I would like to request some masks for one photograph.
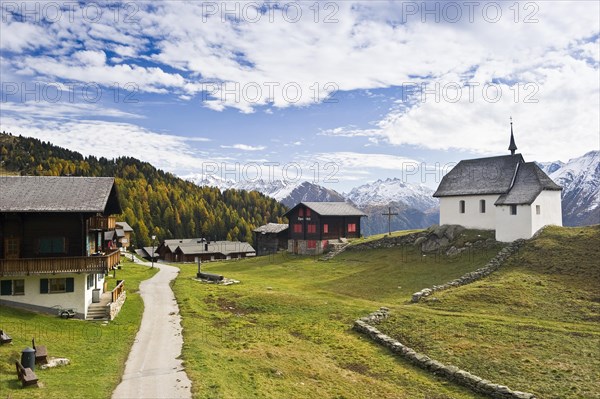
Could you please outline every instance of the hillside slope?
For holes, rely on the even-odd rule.
[[[477,282],[446,291],[437,292],[422,304],[397,307],[390,318],[381,325],[380,329],[412,347],[444,363],[456,365],[481,377],[536,394],[541,398],[600,398],[600,361],[597,355],[600,339],[600,225],[573,228],[547,227],[539,237],[529,241],[495,273]]]

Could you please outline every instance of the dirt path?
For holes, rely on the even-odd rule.
[[[140,293],[144,302],[144,311],[141,325],[127,360],[122,380],[113,393],[112,399],[165,398],[191,398],[191,383],[179,359],[183,342],[178,305],[169,284],[177,275],[179,269],[175,267],[154,263],[160,270],[156,275],[140,284]],[[150,263],[136,262],[149,267]]]

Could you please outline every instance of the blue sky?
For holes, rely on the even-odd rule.
[[[1,2],[0,63],[1,80],[0,129],[35,137],[87,154],[109,157],[130,155],[182,176],[198,176],[207,171],[228,179],[253,180],[259,167],[263,178],[297,179],[299,169],[303,180],[315,181],[340,191],[380,178],[396,177],[434,187],[441,175],[421,171],[442,171],[461,159],[507,153],[510,115],[514,120],[517,145],[527,160],[566,160],[598,148],[600,127],[599,34],[599,2],[402,2],[398,1],[242,2],[163,1],[159,2]]]

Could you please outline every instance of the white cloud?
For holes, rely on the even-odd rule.
[[[219,147],[226,149],[236,149],[246,151],[260,151],[265,149],[267,147],[263,146],[255,146],[243,144],[235,144],[231,145],[222,145]]]
[[[465,96],[455,103],[443,97],[441,101],[416,101],[399,104],[368,129],[351,126],[328,129],[324,134],[365,138],[368,145],[410,145],[443,150],[449,148],[485,153],[497,153],[505,150],[508,115],[514,116],[518,145],[525,155],[542,160],[576,156],[597,146],[599,96],[598,71],[598,42],[600,6],[598,2],[502,2],[502,18],[493,24],[483,16],[484,3],[476,3],[474,22],[469,22],[464,4],[462,18],[456,23],[449,23],[445,14],[437,24],[434,16],[422,14],[424,2],[413,2],[419,9],[417,15],[407,15],[404,2],[335,2],[336,9],[325,9],[322,3],[316,24],[313,2],[296,3],[302,10],[302,20],[292,24],[280,8],[252,23],[249,18],[255,15],[251,2],[233,2],[241,17],[237,22],[224,17],[225,2],[211,2],[215,12],[204,2],[137,3],[140,8],[132,19],[125,10],[115,19],[115,12],[104,12],[99,21],[86,21],[79,9],[73,19],[63,18],[54,23],[39,24],[7,18],[1,25],[0,48],[11,54],[2,58],[3,77],[44,80],[92,82],[107,86],[132,82],[142,91],[175,96],[189,102],[208,90],[212,95],[202,102],[205,107],[217,111],[233,108],[249,114],[262,105],[277,107],[305,106],[323,101],[337,91],[368,90],[402,85],[408,82],[434,84],[475,82],[480,87],[487,83],[500,81],[504,96],[496,103],[482,101],[481,90],[474,102],[468,101]],[[537,104],[511,98],[516,83],[535,83],[539,89]],[[234,149],[249,151],[265,149],[247,145]],[[536,24],[523,21],[533,11]],[[336,19],[336,23],[322,23],[328,15]],[[48,112],[37,106],[35,113]]]
[[[360,129],[351,126],[329,129],[320,134],[348,137],[366,137],[395,145],[412,145],[435,150],[464,150],[489,155],[505,153],[508,147],[509,129],[509,116],[513,116],[517,145],[526,158],[540,161],[572,158],[582,154],[598,146],[600,96],[597,85],[598,66],[591,65],[584,60],[571,57],[566,50],[549,52],[542,58],[531,61],[545,66],[537,69],[533,68],[527,73],[538,75],[528,86],[516,84],[499,84],[486,92],[481,84],[475,88],[472,100],[469,95],[471,89],[464,86],[457,92],[443,89],[445,84],[457,82],[453,78],[439,81],[439,87],[431,86],[432,91],[423,96],[416,94],[417,100],[411,108],[394,108],[382,119],[377,121],[374,128]],[[454,101],[460,94],[460,101]]]
[[[27,119],[9,116],[3,116],[0,129],[15,134],[37,138],[71,150],[79,152],[86,156],[91,155],[110,159],[123,156],[133,157],[151,163],[155,166],[171,172],[190,170],[201,170],[203,163],[208,158],[206,153],[194,149],[190,144],[190,140],[185,137],[154,132],[134,124],[102,121],[93,119],[65,122],[61,120],[43,119]],[[218,158],[218,156],[211,156],[211,161]]]

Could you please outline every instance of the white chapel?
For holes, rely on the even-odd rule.
[[[521,154],[515,154],[516,148],[511,120],[510,155],[464,160],[460,161],[442,180],[433,196],[440,198],[440,224],[457,224],[469,228],[495,230],[496,240],[506,242],[529,238],[542,227],[548,225],[562,226],[561,187],[552,181],[535,162],[525,162]]]

